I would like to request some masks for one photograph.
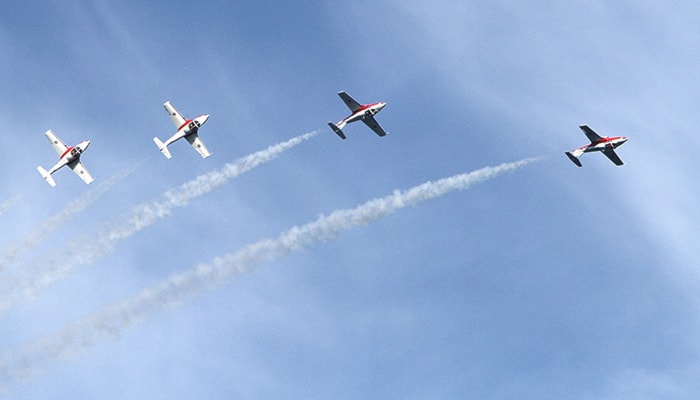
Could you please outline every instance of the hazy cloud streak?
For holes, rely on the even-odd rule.
[[[23,197],[23,194],[18,194],[0,204],[0,215],[2,215],[12,207],[19,199]]]
[[[27,375],[50,360],[69,356],[76,352],[89,348],[95,340],[102,336],[118,338],[124,330],[146,319],[154,313],[182,302],[206,290],[211,289],[229,280],[232,276],[249,271],[259,264],[293,252],[320,241],[335,237],[342,231],[358,226],[369,224],[408,206],[413,206],[455,190],[464,190],[475,184],[495,177],[506,172],[514,171],[540,159],[533,158],[489,167],[439,180],[425,183],[404,191],[395,191],[391,195],[371,200],[355,208],[335,211],[304,225],[296,226],[282,233],[275,238],[262,240],[246,246],[238,252],[216,258],[209,264],[202,264],[194,268],[172,276],[158,285],[144,290],[131,298],[104,308],[78,322],[68,325],[60,332],[25,347],[24,351],[4,356],[0,364],[0,376],[6,380]]]

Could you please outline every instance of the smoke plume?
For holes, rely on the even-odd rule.
[[[7,380],[25,376],[52,359],[63,358],[91,347],[93,342],[101,337],[118,338],[124,330],[145,320],[154,313],[182,302],[206,290],[212,289],[228,281],[231,277],[251,270],[264,261],[269,261],[301,249],[312,244],[335,237],[342,231],[358,226],[366,225],[406,207],[415,206],[455,190],[463,190],[504,173],[516,170],[540,159],[533,158],[480,169],[475,171],[425,183],[404,191],[395,191],[387,196],[371,200],[354,208],[338,210],[303,225],[295,226],[276,237],[262,240],[244,247],[240,251],[216,258],[210,264],[202,264],[192,269],[174,275],[156,286],[145,289],[135,296],[102,309],[78,322],[68,325],[60,332],[25,347],[23,351],[5,356],[0,363],[0,376]]]
[[[24,268],[28,272],[21,277],[12,277],[5,281],[3,290],[0,290],[0,313],[5,311],[14,304],[26,298],[35,296],[39,290],[68,275],[80,266],[92,264],[96,259],[112,252],[116,244],[128,238],[159,220],[169,216],[174,208],[186,206],[190,200],[208,193],[235,178],[253,169],[274,159],[286,151],[317,135],[319,131],[313,131],[271,146],[266,149],[246,156],[226,165],[222,168],[200,176],[162,194],[159,198],[136,206],[128,213],[111,222],[106,223],[95,235],[69,243],[62,248],[59,255],[49,254],[39,258]]]

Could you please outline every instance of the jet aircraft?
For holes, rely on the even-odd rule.
[[[346,139],[346,137],[342,130],[342,129],[346,124],[360,120],[364,122],[369,127],[379,136],[385,136],[386,132],[381,127],[373,117],[386,106],[386,102],[380,102],[371,104],[361,105],[345,92],[341,90],[338,94],[352,112],[352,114],[335,124],[329,122],[328,124],[337,135],[342,139]]]
[[[56,187],[56,183],[52,176],[52,174],[61,168],[66,165],[74,171],[86,184],[90,184],[94,179],[83,165],[80,160],[82,154],[88,147],[91,141],[85,140],[74,146],[70,147],[66,146],[64,142],[55,134],[50,129],[44,134],[60,157],[59,161],[47,172],[41,165],[36,168],[42,176],[52,187]]]
[[[198,132],[199,128],[208,120],[209,116],[208,114],[201,115],[193,119],[185,119],[172,105],[168,100],[164,106],[174,124],[177,128],[177,132],[164,143],[158,137],[154,137],[153,140],[161,151],[169,160],[172,156],[167,146],[184,137],[201,156],[206,159],[211,154],[199,137]]]
[[[583,167],[579,158],[582,154],[595,151],[600,151],[612,161],[615,165],[620,166],[624,164],[614,150],[618,147],[627,142],[628,138],[623,136],[611,137],[602,137],[586,125],[581,125],[580,128],[588,138],[591,143],[571,151],[572,152],[565,152],[571,161],[579,167]]]

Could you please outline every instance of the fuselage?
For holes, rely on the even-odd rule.
[[[193,119],[188,119],[178,128],[176,133],[167,140],[164,145],[167,146],[176,141],[180,139],[197,133],[199,128],[206,123],[209,117],[208,113],[197,117]]]
[[[338,123],[339,126],[349,123],[365,119],[367,117],[373,116],[382,110],[386,106],[386,102],[379,102],[377,103],[363,105],[349,116],[345,118]]]
[[[83,152],[88,148],[90,144],[90,140],[84,140],[76,145],[67,148],[65,152],[61,155],[59,160],[55,166],[51,168],[50,173],[54,172],[62,167],[78,160]]]
[[[576,150],[581,150],[584,152],[602,151],[607,149],[611,149],[613,150],[627,142],[628,138],[624,136],[620,136],[616,137],[604,137],[599,141],[581,147]]]
[[[178,129],[176,135],[180,138],[188,136],[197,133],[198,129],[208,121],[209,115],[205,114],[190,120],[186,120]]]

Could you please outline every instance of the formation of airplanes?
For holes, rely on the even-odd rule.
[[[187,119],[168,101],[163,104],[166,111],[177,128],[177,131],[164,143],[157,137],[152,138],[159,149],[169,160],[172,156],[167,146],[184,137],[200,155],[206,159],[212,154],[206,147],[199,137],[198,132],[200,127],[206,123],[209,118],[209,114],[204,114],[192,119]],[[69,147],[54,133],[49,129],[45,134],[51,144],[59,155],[59,161],[48,171],[40,165],[37,169],[41,175],[52,187],[57,186],[52,174],[67,164],[86,184],[90,184],[94,179],[81,162],[80,158],[83,152],[88,148],[90,141],[85,140],[74,146]]]
[[[154,143],[167,159],[173,158],[168,146],[184,137],[196,151],[205,159],[212,154],[203,143],[198,134],[201,127],[209,120],[209,114],[204,114],[192,119],[187,119],[167,100],[163,105],[176,128],[176,132],[163,143],[157,136],[153,138]],[[53,187],[57,185],[52,175],[66,165],[88,185],[95,180],[81,162],[81,156],[90,144],[90,140],[85,140],[69,148],[53,131],[47,130],[45,135],[59,156],[59,161],[48,170],[39,165],[37,169],[46,182]],[[385,102],[379,102],[362,105],[344,91],[339,91],[338,95],[350,110],[350,115],[336,123],[328,122],[329,127],[342,139],[348,138],[342,130],[347,124],[358,121],[362,121],[380,137],[386,136],[387,132],[379,125],[374,116],[387,106]],[[585,153],[597,151],[601,152],[606,156],[616,165],[620,166],[624,164],[614,150],[626,142],[628,138],[623,136],[611,137],[602,137],[585,124],[579,127],[589,139],[591,143],[565,153],[576,166],[583,167],[579,157]]]

